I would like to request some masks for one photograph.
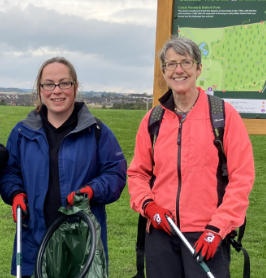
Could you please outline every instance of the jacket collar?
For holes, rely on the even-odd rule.
[[[36,108],[35,110],[31,111],[26,118],[26,119],[23,120],[22,123],[23,124],[35,130],[39,130],[43,125],[41,116],[36,112]]]
[[[89,110],[85,104],[84,102],[82,106],[83,107],[79,110],[78,117],[78,123],[74,131],[77,132],[91,126],[91,125],[96,124],[96,121],[94,117]],[[37,110],[32,110],[28,115],[22,122],[24,125],[29,127],[34,130],[38,130],[42,128],[43,126],[42,118],[41,118],[40,114],[35,111]]]
[[[175,106],[174,101],[173,94],[171,89],[169,89],[159,100],[160,104],[167,109],[174,112],[175,110]]]
[[[83,107],[80,110],[78,114],[78,123],[76,128],[75,129],[76,132],[80,131],[91,126],[96,123],[95,117],[93,116],[85,104],[86,103],[83,103]]]
[[[171,89],[170,89],[160,98],[159,99],[160,104],[165,108],[171,111],[175,112],[175,105],[174,100],[173,93]],[[201,87],[197,87],[197,89],[199,92],[199,96],[197,102],[198,103],[202,102],[205,97],[206,97],[206,93],[205,92]]]

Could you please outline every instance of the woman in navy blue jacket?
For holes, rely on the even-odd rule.
[[[73,64],[61,57],[53,57],[42,64],[36,79],[36,87],[38,98],[38,105],[35,111],[30,112],[26,119],[20,122],[13,128],[7,143],[9,154],[8,164],[4,171],[1,181],[1,192],[3,200],[8,204],[12,205],[14,218],[16,222],[16,205],[21,205],[25,216],[28,215],[28,229],[23,229],[22,236],[23,263],[22,270],[23,277],[27,277],[33,274],[36,255],[42,239],[47,229],[58,216],[58,207],[73,203],[73,197],[78,190],[89,195],[91,209],[101,226],[101,237],[108,263],[107,240],[107,230],[105,205],[114,202],[119,198],[126,183],[126,161],[122,151],[113,133],[106,125],[102,123],[100,139],[96,141],[95,130],[96,120],[84,103],[75,101],[79,83]],[[16,247],[15,242],[13,253],[11,274],[16,275],[16,265],[15,261]]]

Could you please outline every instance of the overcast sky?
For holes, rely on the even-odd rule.
[[[155,51],[157,0],[0,0],[0,87],[32,88],[40,65],[46,60],[54,56],[63,56],[72,62],[76,69],[83,91],[112,91],[126,93],[153,93],[153,82]]]

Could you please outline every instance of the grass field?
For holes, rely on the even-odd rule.
[[[256,178],[253,190],[250,196],[250,206],[247,213],[247,225],[243,245],[248,250],[251,260],[251,277],[255,278],[260,278],[265,277],[266,269],[266,210],[265,206],[266,200],[265,188],[266,174],[265,168],[266,148],[266,136],[260,136],[250,135],[254,151],[256,174]],[[110,274],[109,278],[130,278],[136,273],[135,262],[135,247],[138,215],[129,208],[129,196],[127,186],[118,201],[106,207],[108,220],[108,242],[110,262],[109,266]],[[126,158],[129,164],[133,156],[135,141],[135,136],[140,122],[146,111],[96,109],[91,111],[94,115],[99,118],[111,128],[115,134],[124,152]],[[15,230],[15,225],[12,220],[11,207],[4,204],[0,199],[0,278],[10,278],[10,265],[13,241]],[[7,138],[12,128],[19,120],[23,119],[32,108],[28,107],[16,107],[0,106],[0,142],[6,144]],[[231,278],[237,278],[242,277],[243,259],[243,255],[232,250]]]

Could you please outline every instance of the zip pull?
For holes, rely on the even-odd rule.
[[[179,128],[178,133],[179,131],[177,143],[179,145],[181,145],[181,137],[182,125],[186,118],[186,115],[185,112],[182,116],[181,120],[180,121]]]

